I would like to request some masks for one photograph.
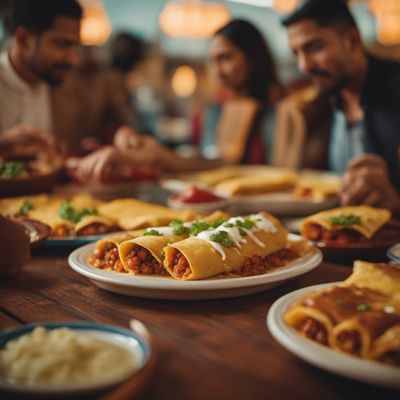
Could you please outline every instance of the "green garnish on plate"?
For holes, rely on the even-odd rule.
[[[233,247],[234,245],[234,243],[230,237],[227,231],[220,231],[216,233],[212,235],[211,234],[210,240],[221,244],[225,247]]]
[[[0,178],[3,179],[12,179],[17,178],[22,175],[27,173],[27,172],[23,164],[19,162],[0,162]]]
[[[98,212],[96,208],[84,208],[80,210],[77,210],[72,207],[68,200],[64,200],[61,204],[59,210],[59,215],[62,219],[67,220],[74,223],[78,223],[84,216],[93,215],[98,215]]]
[[[164,236],[160,232],[154,229],[148,229],[150,230],[146,230],[143,232],[143,236]]]
[[[356,308],[357,312],[365,312],[370,310],[371,309],[371,305],[366,303],[362,303],[364,304],[358,304]]]
[[[183,221],[177,220],[172,220],[169,225],[172,229],[174,235],[181,236],[189,233],[189,228],[185,227]]]
[[[361,219],[359,216],[352,214],[347,215],[343,214],[338,215],[330,217],[329,219],[332,224],[337,225],[347,226],[356,225],[360,225],[361,223]]]
[[[31,211],[33,208],[33,202],[28,199],[26,199],[23,203],[19,210],[18,215],[22,215],[24,216],[28,215],[29,211]]]

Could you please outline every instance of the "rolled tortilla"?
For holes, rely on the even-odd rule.
[[[337,350],[355,355],[363,358],[367,357],[375,340],[395,324],[400,323],[400,315],[392,313],[387,313],[383,310],[374,310],[366,312],[359,313],[353,317],[341,322],[333,330],[333,337],[332,348]]]
[[[335,327],[342,322],[354,317],[358,314],[357,309],[360,305],[367,304],[372,307],[381,308],[387,300],[387,296],[375,291],[367,289],[361,289],[354,286],[334,286],[329,288],[307,294],[289,307],[284,317],[286,323],[291,326],[304,336],[319,343],[333,347],[334,343],[333,332]]]
[[[209,278],[224,273],[228,273],[240,270],[244,263],[246,257],[257,255],[263,257],[268,255],[285,247],[286,243],[287,232],[277,219],[266,213],[260,213],[255,216],[239,217],[230,219],[226,222],[233,224],[239,219],[243,220],[248,219],[254,220],[257,218],[261,221],[258,226],[256,223],[253,229],[246,231],[246,236],[242,236],[232,228],[226,228],[222,225],[214,230],[201,232],[198,236],[192,237],[169,245],[164,249],[165,253],[165,257],[164,266],[175,279],[191,280],[204,279]],[[231,235],[235,238],[235,245],[230,247],[225,247],[221,244],[210,240],[212,234],[224,231]]]
[[[127,241],[123,243],[119,246],[119,252],[121,260],[126,271],[132,274],[137,275],[143,274],[146,275],[169,275],[163,264],[165,255],[163,249],[169,244],[180,241],[188,237],[188,234],[180,235],[175,235],[172,228],[168,227],[154,227],[153,230],[161,234],[160,236],[152,235],[141,236]],[[221,211],[217,211],[209,216],[202,219],[202,221],[209,223],[222,219],[228,220],[229,215]],[[185,227],[189,227],[192,223],[185,223]]]
[[[108,217],[97,215],[89,215],[82,218],[80,222],[76,224],[75,228],[75,232],[77,236],[85,236],[98,235],[113,232],[120,230],[120,229],[116,222],[112,219]]]
[[[96,247],[94,253],[90,254],[89,255],[87,260],[90,265],[96,268],[115,271],[120,272],[125,272],[125,270],[120,259],[118,246],[122,243],[142,233],[138,231],[136,232],[127,232],[108,236],[96,242]]]
[[[400,324],[397,324],[389,329],[374,342],[370,352],[369,351],[368,357],[369,359],[382,362],[388,364],[400,367]]]

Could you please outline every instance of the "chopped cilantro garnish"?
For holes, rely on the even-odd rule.
[[[339,215],[330,217],[330,222],[335,225],[342,225],[344,226],[357,225],[361,224],[361,218],[358,216],[351,214],[347,215],[341,214]]]
[[[336,304],[341,307],[345,307],[347,304],[347,302],[345,300],[339,299],[337,301],[336,299]]]
[[[246,229],[252,229],[254,225],[254,222],[250,220],[247,219],[243,221],[238,220],[236,223],[237,226]]]
[[[197,221],[193,223],[190,229],[190,234],[194,236],[195,236],[202,232],[203,231],[207,230],[212,227],[211,226],[211,225],[205,222],[201,221]]]
[[[23,164],[19,162],[3,162],[5,163],[0,163],[0,178],[5,179],[11,179],[19,177],[21,174],[26,173],[26,172],[25,168]]]
[[[163,236],[160,232],[154,229],[149,229],[151,230],[146,230],[143,232],[143,236]]]
[[[234,226],[234,224],[230,223],[224,223],[223,226],[229,228],[235,227]]]
[[[183,222],[179,220],[173,220],[169,225],[172,229],[173,230],[173,234],[179,236],[184,235],[189,233],[189,229],[186,227],[185,227]]]
[[[239,230],[240,235],[242,236],[246,236],[247,235],[246,231],[242,228],[238,228]]]
[[[226,219],[221,219],[223,218],[219,219],[214,222],[210,223],[210,227],[215,228],[219,227],[220,226],[226,222]]]
[[[210,240],[221,244],[225,247],[232,247],[234,246],[234,242],[231,239],[227,231],[220,231],[216,233],[212,235],[211,234]]]
[[[370,310],[371,309],[371,305],[366,303],[362,304],[358,304],[356,308],[357,312],[365,312]]]
[[[23,215],[24,216],[28,215],[29,211],[31,211],[33,207],[33,203],[28,199],[26,200],[25,200],[20,208],[19,212],[18,213],[19,215]]]
[[[98,213],[97,209],[93,208],[84,208],[80,210],[75,210],[67,200],[64,200],[61,204],[59,210],[59,216],[63,219],[70,221],[74,223],[78,223],[84,216],[91,215],[97,215]]]

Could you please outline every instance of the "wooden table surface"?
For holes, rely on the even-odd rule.
[[[255,295],[229,299],[208,301],[169,301],[140,299],[112,293],[97,288],[86,279],[69,268],[67,261],[68,251],[63,251],[35,255],[17,276],[0,282],[0,329],[40,321],[76,320],[95,321],[126,327],[130,318],[137,318],[146,324],[152,336],[157,359],[156,368],[145,398],[150,399],[335,399],[400,399],[400,392],[394,392],[342,378],[310,366],[290,353],[272,338],[266,326],[266,314],[272,303],[281,296],[296,289],[320,283],[342,280],[350,274],[351,270],[349,266],[324,263],[315,270],[272,290]]]

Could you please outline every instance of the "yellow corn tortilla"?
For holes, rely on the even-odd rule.
[[[391,213],[389,210],[381,208],[375,208],[367,206],[350,206],[346,207],[341,207],[326,211],[321,212],[306,218],[303,222],[302,227],[302,231],[304,232],[309,224],[316,224],[321,226],[327,230],[353,229],[368,239],[371,239],[378,230],[389,221],[391,217]],[[342,215],[348,216],[352,215],[360,217],[361,221],[360,224],[344,225],[336,225],[332,223],[331,218],[336,217]]]
[[[246,243],[241,244],[240,248],[235,246],[227,248],[222,246],[223,251],[225,258],[208,242],[195,237],[191,237],[187,239],[169,245],[164,249],[165,253],[165,257],[164,266],[175,279],[191,280],[204,279],[223,273],[227,273],[239,270],[242,266],[246,256],[257,255],[266,256],[285,247],[287,242],[287,232],[277,219],[266,213],[261,213],[276,227],[276,232],[268,232],[261,230],[254,230],[253,233],[257,240],[263,243],[264,248],[257,244],[249,235],[245,237]],[[188,260],[191,271],[190,275],[181,277],[176,274],[170,266],[176,249]]]

